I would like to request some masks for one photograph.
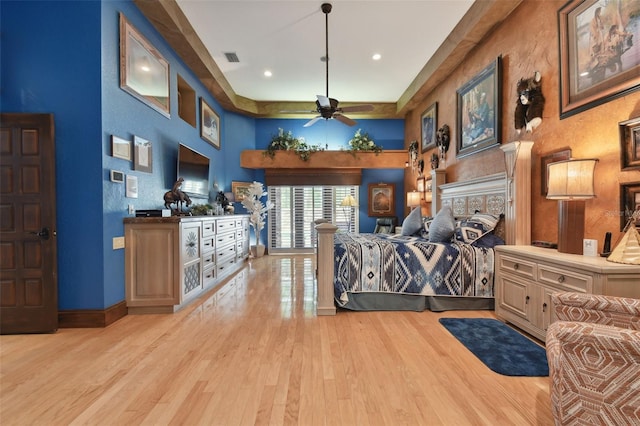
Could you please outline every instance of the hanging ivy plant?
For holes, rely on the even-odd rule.
[[[308,145],[302,137],[298,138],[294,137],[291,131],[286,132],[281,128],[278,129],[278,134],[274,135],[266,150],[263,154],[273,159],[276,152],[281,150],[286,151],[293,151],[304,161],[308,161],[312,153],[324,150],[318,145]]]

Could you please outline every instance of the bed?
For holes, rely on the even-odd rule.
[[[494,260],[492,244],[466,243],[464,238],[450,242],[430,242],[418,236],[336,233],[338,228],[328,222],[315,226],[318,233],[317,268],[318,301],[317,315],[336,315],[336,306],[353,310],[410,310],[493,309],[493,282]],[[440,204],[439,211],[448,209],[457,220],[469,219],[478,212],[502,218],[501,223],[495,230],[507,244],[530,244],[530,192],[531,142],[513,142],[500,147],[505,153],[505,163],[507,171],[462,182],[443,184],[433,190]],[[486,229],[478,232],[487,236]]]

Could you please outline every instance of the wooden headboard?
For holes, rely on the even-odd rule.
[[[507,171],[460,182],[447,183],[439,185],[435,190],[439,191],[439,195],[442,204],[451,206],[454,216],[458,218],[470,216],[477,211],[500,215],[504,215],[504,230],[503,237],[507,244],[531,245],[531,150],[533,142],[518,141],[503,145],[499,147],[505,152],[505,164]]]

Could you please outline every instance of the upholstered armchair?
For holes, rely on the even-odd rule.
[[[546,348],[550,373],[551,408],[556,425],[640,425],[640,300],[607,296],[576,293],[554,293],[552,297],[552,304],[557,320],[548,327],[546,339]]]

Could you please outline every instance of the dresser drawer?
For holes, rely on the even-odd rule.
[[[554,267],[549,265],[539,264],[538,267],[538,283],[545,284],[551,286],[563,291],[572,291],[586,293],[584,292],[592,293],[592,288],[593,278],[592,276]]]
[[[209,253],[204,255],[203,258],[203,268],[207,268],[211,265],[215,264],[215,255],[214,251],[212,251]]]
[[[219,219],[217,220],[216,231],[217,234],[221,234],[229,232],[235,231],[236,227],[236,219],[232,218],[228,219]]]
[[[518,276],[524,278],[534,280],[535,278],[536,264],[532,262],[525,261],[521,259],[513,258],[508,256],[500,255],[499,258],[499,262],[498,267],[501,271],[510,273]]]
[[[228,258],[223,260],[216,265],[216,273],[218,277],[222,277],[235,269],[235,266],[238,261],[234,256]]]
[[[236,252],[236,245],[234,244],[230,244],[228,245],[222,246],[218,246],[218,247],[215,252],[216,254],[216,259],[217,263],[220,263],[220,260],[231,256],[235,258]]]
[[[213,252],[216,246],[216,238],[218,238],[214,235],[212,236],[206,237],[202,239],[202,252],[205,253]]]
[[[223,246],[229,244],[233,244],[236,240],[236,234],[234,231],[233,233],[229,233],[221,234],[216,235],[216,246],[218,247]]]
[[[213,264],[208,268],[203,269],[203,288],[207,288],[211,286],[215,283],[217,270]]]
[[[203,230],[202,232],[203,236],[210,236],[215,234],[216,230],[215,221],[213,220],[209,220],[211,221],[204,221],[203,224]]]

